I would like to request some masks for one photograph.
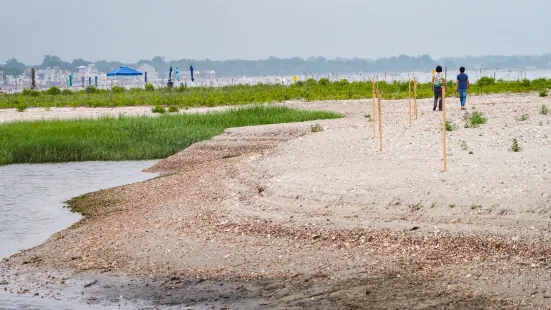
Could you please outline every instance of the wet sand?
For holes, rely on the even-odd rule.
[[[448,172],[442,173],[441,113],[432,111],[430,100],[419,100],[419,119],[409,127],[408,100],[383,101],[383,152],[379,152],[379,138],[373,139],[373,125],[365,115],[371,113],[371,101],[288,102],[289,106],[345,112],[345,119],[229,129],[214,139],[196,144],[148,169],[163,174],[160,178],[93,193],[78,200],[77,204],[86,209],[87,218],[43,244],[0,263],[2,278],[10,289],[26,288],[45,296],[71,291],[89,304],[111,301],[147,301],[143,306],[212,307],[235,309],[399,309],[410,308],[449,309],[545,309],[551,305],[551,247],[547,241],[551,235],[551,173],[548,166],[551,153],[551,115],[539,115],[542,103],[551,106],[550,100],[532,95],[496,95],[469,98],[468,112],[481,111],[489,120],[478,128],[463,128],[463,111],[458,110],[456,98],[448,101],[448,118],[457,124],[457,130],[448,133]],[[512,138],[517,138],[523,151],[511,152]],[[323,132],[311,132],[310,125],[318,123],[325,127]],[[527,121],[516,120],[524,113],[530,115]]]

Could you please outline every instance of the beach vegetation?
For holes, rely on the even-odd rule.
[[[0,124],[0,164],[61,162],[139,160],[165,158],[195,143],[209,139],[224,132],[225,128],[236,127],[340,118],[341,114],[325,111],[300,110],[280,106],[257,105],[248,107],[237,107],[221,112],[182,114],[166,114],[155,117],[140,116],[136,117],[121,116],[117,117],[104,117],[99,119],[45,120]]]
[[[117,94],[121,94],[126,92],[126,88],[125,88],[121,86],[115,86],[110,90],[114,93]],[[136,90],[138,90],[137,88]]]
[[[324,128],[321,124],[317,123],[315,124],[313,124],[310,126],[312,134],[313,133],[320,132],[324,130]]]
[[[471,113],[466,112],[463,118],[465,122],[465,128],[474,128],[478,127],[478,126],[486,123],[487,121],[486,117],[480,112],[476,111]]]
[[[446,131],[454,131],[457,127],[454,123],[448,120],[446,120],[445,125]]]
[[[190,107],[209,107],[225,105],[242,105],[254,103],[266,103],[281,102],[285,100],[302,100],[306,101],[364,99],[372,98],[373,92],[371,81],[364,81],[352,82],[346,80],[330,81],[325,78],[318,81],[311,79],[294,83],[289,85],[273,84],[259,84],[253,85],[241,84],[217,87],[203,86],[170,88],[149,86],[128,90],[120,86],[116,86],[109,90],[100,89],[90,86],[80,91],[62,90],[61,94],[27,89],[20,93],[0,95],[0,108],[15,108],[15,99],[30,107],[98,107],[156,105],[173,105],[181,108]],[[551,88],[551,79],[543,78],[527,82],[519,81],[505,81],[484,77],[472,85],[470,94],[475,95],[501,93],[519,93],[538,92],[542,89]],[[382,99],[403,99],[408,98],[408,82],[379,82]],[[418,99],[429,98],[433,96],[431,83],[418,83],[417,95]],[[456,96],[455,92],[450,92],[449,96]]]
[[[512,146],[510,150],[514,152],[520,152],[522,149],[519,144],[517,139],[515,138],[514,137],[512,144]]]
[[[64,89],[61,91],[61,95],[65,95],[64,96],[68,95],[72,95],[73,93],[74,92],[70,89]]]
[[[529,115],[524,113],[516,119],[519,121],[527,121],[529,119]]]
[[[546,105],[545,104],[541,106],[540,113],[542,115],[546,115],[550,112],[549,111]]]
[[[166,109],[162,106],[159,105],[154,107],[153,106],[152,111],[153,113],[157,113],[162,114],[166,113]]]
[[[46,91],[47,94],[50,95],[54,96],[62,94],[61,93],[61,89],[57,87],[53,86],[55,87],[51,87],[47,90]]]
[[[93,94],[98,93],[99,90],[96,87],[92,86],[87,86],[84,91],[85,93],[89,94]]]
[[[16,110],[19,112],[24,112],[27,108],[27,106],[23,104],[19,104],[16,106]]]
[[[458,141],[460,142],[460,146],[462,150],[466,151],[470,149],[469,148],[467,142],[463,140]]]

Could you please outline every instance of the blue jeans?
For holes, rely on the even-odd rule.
[[[461,107],[465,107],[465,106],[467,99],[468,90],[459,90],[459,97],[461,105]]]

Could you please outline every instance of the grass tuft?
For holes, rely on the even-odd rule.
[[[461,146],[462,150],[466,151],[470,149],[469,148],[466,142],[467,141],[461,140],[460,141],[460,148]]]
[[[311,125],[311,132],[313,133],[320,132],[324,131],[324,127],[318,123]]]
[[[540,110],[540,114],[545,115],[546,115],[550,112],[549,111],[546,105],[544,105],[546,104],[542,105]]]
[[[454,123],[448,120],[446,120],[445,127],[446,127],[446,131],[454,131],[457,127]]]
[[[519,121],[527,121],[529,119],[529,115],[524,113],[519,117],[516,119]]]
[[[166,113],[166,109],[164,107],[160,106],[154,106],[156,107],[152,108],[152,112],[154,113],[158,113],[162,114]]]
[[[487,120],[481,112],[476,111],[471,113],[466,112],[463,118],[465,121],[465,128],[475,128],[487,122]]]
[[[519,146],[518,140],[515,138],[514,137],[512,144],[512,146],[510,150],[514,152],[519,152],[523,149]]]

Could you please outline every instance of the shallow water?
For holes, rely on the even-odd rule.
[[[0,166],[0,259],[8,257],[22,250],[37,246],[57,232],[67,228],[81,218],[80,214],[73,213],[64,207],[64,202],[71,198],[90,192],[122,185],[147,180],[157,175],[142,172],[143,169],[153,166],[156,161],[130,161],[128,162],[89,162],[54,164],[32,164]],[[0,295],[0,309],[99,309],[94,307],[77,304],[72,304],[28,296],[22,296],[5,293],[1,290]]]

